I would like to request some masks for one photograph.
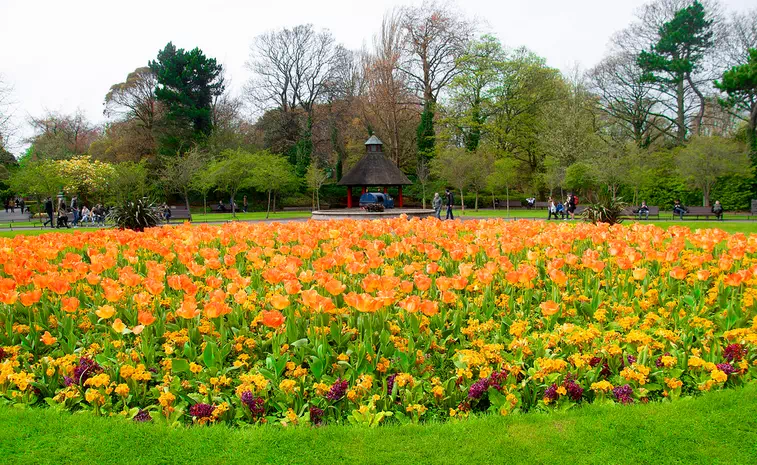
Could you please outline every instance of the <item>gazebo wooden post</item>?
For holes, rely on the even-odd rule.
[[[399,207],[402,208],[403,206],[403,196],[402,185],[399,185],[398,188],[398,195]]]
[[[387,187],[384,187],[383,192],[385,194],[389,193],[388,192],[388,191]]]
[[[365,194],[367,192],[367,188],[366,186],[362,186],[361,195]]]
[[[348,186],[347,191],[348,198],[347,199],[347,208],[352,208],[352,187],[350,186]]]

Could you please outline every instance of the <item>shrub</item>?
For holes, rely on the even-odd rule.
[[[127,201],[113,208],[108,216],[110,221],[112,221],[117,228],[124,229],[130,229],[139,231],[143,231],[145,228],[157,226],[160,221],[160,215],[156,206],[152,203],[144,199],[139,199],[135,201]]]
[[[593,223],[607,223],[611,225],[623,222],[621,216],[623,209],[628,205],[619,197],[613,198],[610,196],[601,196],[596,201],[588,204],[582,215],[584,219]]]

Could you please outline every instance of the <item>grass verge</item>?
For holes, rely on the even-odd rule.
[[[627,406],[613,405],[591,405],[564,413],[522,415],[509,417],[487,416],[456,423],[430,424],[415,426],[387,426],[371,429],[347,426],[330,426],[317,429],[260,427],[241,430],[222,426],[173,429],[160,425],[131,423],[117,418],[98,418],[88,414],[72,415],[41,409],[0,408],[0,456],[3,462],[16,464],[109,463],[155,464],[160,463],[403,463],[523,463],[656,464],[680,463],[743,464],[757,463],[757,384],[738,389],[709,393],[695,399],[685,399],[672,403]]]

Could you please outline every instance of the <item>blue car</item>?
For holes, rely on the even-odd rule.
[[[383,204],[384,208],[389,209],[394,208],[394,203],[392,198],[388,194],[373,192],[367,192],[369,193],[362,194],[359,201],[359,207],[363,208],[368,205],[375,204]]]

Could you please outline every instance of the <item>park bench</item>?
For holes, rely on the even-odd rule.
[[[191,221],[191,214],[189,210],[185,206],[181,206],[171,205],[169,207],[171,211],[171,215],[170,220],[177,220],[181,222],[186,221]]]
[[[538,201],[534,203],[534,209],[548,209],[549,207],[549,202],[543,201]]]
[[[711,207],[687,207],[688,211],[684,214],[684,218],[694,216],[697,220],[701,217],[708,218],[712,217],[716,217],[717,215],[711,211]],[[673,216],[675,219],[678,215],[673,214]]]
[[[523,203],[519,200],[508,200],[510,201],[496,199],[498,200],[495,201],[496,208],[508,208],[508,203],[510,209],[521,208],[523,208]]]
[[[625,218],[639,219],[638,211],[641,206],[628,206],[621,211],[621,216]],[[660,210],[658,206],[648,206],[649,212],[649,217],[652,218],[659,219]]]

